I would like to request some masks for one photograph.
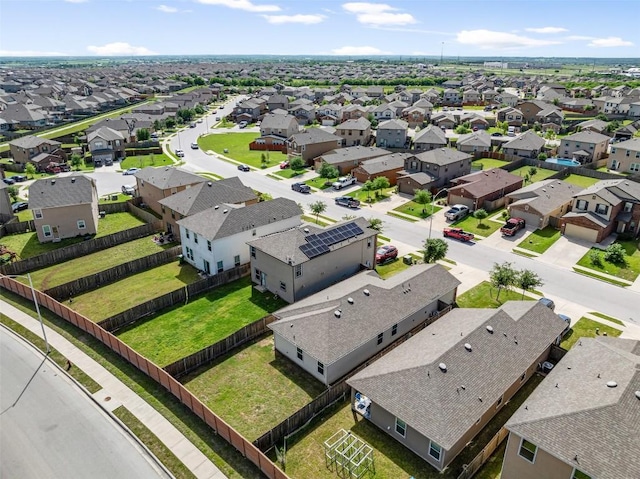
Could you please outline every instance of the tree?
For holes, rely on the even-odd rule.
[[[29,162],[25,166],[25,172],[27,176],[33,178],[36,173],[36,168],[34,164]]]
[[[481,209],[476,210],[473,214],[474,218],[478,220],[478,224],[480,225],[482,224],[482,220],[486,219],[488,216],[488,214],[486,210],[481,208]]]
[[[537,168],[535,166],[531,166],[528,170],[530,177],[534,177],[537,173]]]
[[[464,122],[466,123],[460,125],[455,128],[455,133],[460,134],[466,134],[471,132],[471,130],[468,125],[467,127],[467,122]]]
[[[205,110],[203,106],[199,104],[195,106],[194,110],[196,114],[201,115],[205,113]]]
[[[311,213],[315,214],[316,216],[316,223],[318,223],[319,219],[319,215],[326,211],[327,206],[326,202],[320,200],[310,204],[309,206]]]
[[[188,122],[192,120],[196,112],[192,109],[186,108],[188,109],[181,109],[177,111],[177,116],[185,122]]]
[[[320,176],[321,177],[327,179],[335,178],[339,176],[339,171],[334,167],[325,162],[323,162],[318,172]]]
[[[438,238],[434,238],[425,240],[424,245],[424,250],[422,250],[423,255],[423,259],[425,263],[433,263],[439,260],[444,259],[448,250],[448,243],[442,239]]]
[[[11,185],[6,188],[7,192],[8,193],[10,197],[12,202],[14,202],[18,199],[19,189],[15,185]]]
[[[384,228],[383,221],[380,219],[371,217],[368,221],[369,221],[369,227],[379,232],[380,233],[382,232]]]
[[[603,121],[608,121],[608,119],[606,115],[602,113],[600,113],[594,117],[594,118]]]
[[[153,124],[154,131],[159,131],[162,129],[162,125],[161,121],[156,119]]]
[[[517,271],[512,268],[512,263],[508,262],[505,262],[501,264],[495,263],[490,273],[490,279],[492,286],[498,289],[496,300],[499,300],[499,296],[502,289],[509,289],[515,284],[517,273]]]
[[[80,170],[84,164],[84,161],[81,155],[77,154],[73,153],[75,154],[72,154],[70,160],[72,167],[76,169],[76,170]]]
[[[166,128],[171,129],[175,128],[176,124],[176,121],[172,118],[168,118],[165,120],[165,124]]]
[[[427,190],[420,189],[416,189],[414,192],[414,196],[413,201],[418,204],[422,205],[422,215],[426,214],[425,206],[432,202],[432,194]]]
[[[260,202],[269,201],[273,199],[272,195],[268,193],[261,193],[259,196],[259,200]]]
[[[499,122],[499,121],[496,123],[496,127],[501,130],[502,130],[503,134],[506,134],[507,131],[509,126],[507,121]]]
[[[367,180],[363,185],[361,190],[367,192],[367,201],[370,201],[370,192],[374,190],[374,185],[373,181],[369,180]]]
[[[542,286],[544,283],[536,273],[530,270],[524,269],[517,274],[516,281],[517,286],[522,289],[522,300],[524,298],[525,291],[528,291],[534,288]]]
[[[300,170],[304,168],[305,164],[301,157],[294,157],[290,162],[290,168],[295,171],[296,170]]]
[[[604,259],[608,262],[615,264],[625,264],[626,262],[625,258],[626,254],[625,248],[621,244],[617,243],[613,243],[607,247],[604,254]]]
[[[379,196],[379,191],[390,187],[390,183],[387,177],[383,176],[378,176],[380,177],[376,177],[373,181],[373,186],[375,193],[376,196]]]
[[[540,153],[539,155],[538,153],[537,159],[540,161],[546,161],[548,157],[545,153]]]
[[[141,142],[144,141],[148,141],[150,137],[150,133],[148,129],[144,128],[141,128],[137,130],[136,135],[137,140]]]

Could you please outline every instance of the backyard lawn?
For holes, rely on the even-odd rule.
[[[198,280],[197,270],[188,264],[181,265],[176,261],[128,277],[116,282],[72,298],[72,303],[68,299],[65,304],[93,321],[97,322],[124,311],[132,307],[182,287]]]
[[[273,166],[278,164],[285,160],[287,156],[277,151],[268,152],[255,150],[249,150],[249,144],[254,140],[259,137],[259,133],[225,133],[221,134],[212,134],[204,136],[198,138],[198,144],[203,151],[211,150],[228,157],[238,162],[243,163],[260,169],[262,165],[261,158],[264,153],[268,158],[268,166]],[[227,152],[223,152],[226,148]]]
[[[522,290],[502,290],[499,295],[499,299],[496,299],[498,290],[491,285],[489,281],[484,281],[457,297],[456,303],[461,308],[497,308],[507,301],[514,300],[529,300],[533,301],[534,299],[526,295],[522,297]]]
[[[161,246],[156,244],[150,236],[98,251],[89,255],[80,257],[42,269],[30,273],[35,288],[42,291],[82,277],[91,275],[126,262],[134,260],[161,251],[170,246]]]
[[[558,172],[553,170],[541,168],[536,168],[536,174],[530,178],[529,184],[546,179]],[[510,172],[511,173],[523,177],[528,173],[531,167],[527,166],[523,166]]]
[[[213,364],[186,377],[182,383],[211,409],[249,440],[254,440],[285,419],[320,394],[325,389],[321,383],[288,359],[274,354],[273,336],[271,335],[237,349],[234,353],[221,358]]]
[[[4,245],[12,251],[18,254],[19,258],[23,259],[66,246],[83,241],[83,237],[72,238],[63,240],[57,243],[50,242],[46,243],[40,243],[35,232],[31,232],[4,236],[0,240],[0,244]],[[144,224],[144,222],[128,212],[109,214],[99,220],[97,237],[105,236]]]
[[[640,247],[638,241],[615,241],[626,249],[625,264],[615,264],[605,261],[603,251],[597,248],[593,248],[578,261],[577,265],[585,267],[601,273],[605,273],[629,281],[634,281],[640,273]],[[592,264],[589,256],[592,250],[599,252],[602,259],[602,267]]]
[[[251,279],[247,277],[214,289],[187,304],[161,311],[155,315],[118,332],[118,337],[137,351],[160,366],[164,366],[190,354],[194,353],[226,337],[245,326],[286,305],[281,299],[274,299],[274,295],[260,293],[252,287]]]
[[[521,242],[517,246],[517,247],[541,254],[543,253],[557,241],[561,237],[560,231],[550,226],[548,226],[541,230],[540,229],[536,230]]]
[[[600,181],[599,179],[575,174],[570,174],[570,175],[562,180],[562,181],[579,186],[583,188],[587,188]]]
[[[134,156],[130,156],[122,160],[120,164],[120,169],[123,170],[134,167],[138,168],[142,168],[150,166],[155,167],[170,165],[173,165],[173,160],[164,153],[160,153],[158,154],[153,154]]]
[[[433,206],[433,212],[432,209],[432,204],[424,205],[419,204],[412,200],[411,200],[393,209],[395,211],[419,218],[425,219],[429,217],[432,213],[436,213],[443,208],[437,206]]]
[[[487,170],[495,168],[499,168],[506,165],[510,163],[509,161],[505,161],[496,159],[488,158],[482,158],[472,162],[472,168],[478,169]]]
[[[604,335],[605,332],[608,336],[619,337],[622,331],[604,324],[582,316],[567,333],[564,337],[560,345],[563,348],[568,350],[581,338],[594,338],[598,335],[595,329],[599,327],[599,335]]]

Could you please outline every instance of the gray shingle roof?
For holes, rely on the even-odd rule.
[[[388,330],[395,324],[454,290],[461,283],[440,265],[420,265],[409,269],[387,280],[382,280],[376,273],[364,272],[320,292],[275,313],[278,320],[268,327],[296,345],[314,358],[326,364],[332,363],[374,338],[381,332]],[[341,310],[341,317],[337,319],[333,313],[337,310]],[[369,289],[369,297],[362,293],[363,289]],[[349,296],[354,299],[353,305],[348,302]]]
[[[386,155],[362,162],[359,168],[369,174],[374,174],[395,169],[403,168],[405,159],[413,155],[409,153],[394,153],[392,154]]]
[[[582,191],[582,187],[559,180],[551,179],[537,182],[522,188],[514,192],[507,194],[507,197],[517,199],[510,205],[515,206],[526,204],[536,211],[544,215],[548,214],[562,205],[570,202],[575,195]]]
[[[294,142],[299,146],[326,142],[342,140],[342,137],[333,134],[323,129],[319,128],[310,128],[302,132],[298,133],[291,136],[289,140]]]
[[[347,120],[336,127],[337,130],[365,130],[371,127],[370,121],[363,117],[358,118],[354,120],[354,119]]]
[[[97,137],[101,138],[108,141],[119,140],[124,140],[124,136],[119,132],[108,127],[103,126],[87,135],[87,140],[91,141]]]
[[[449,148],[438,148],[430,151],[422,152],[416,155],[416,158],[424,162],[441,166],[443,166],[460,161],[467,160],[473,158],[470,154]]]
[[[499,168],[492,168],[460,177],[453,180],[457,185],[449,190],[456,191],[460,188],[465,190],[471,197],[479,198],[494,192],[500,191],[502,188],[509,187],[515,184],[521,185],[523,181],[522,178]]]
[[[94,198],[97,198],[95,180],[82,174],[73,174],[68,176],[42,179],[36,180],[29,188],[29,209],[40,209],[85,204],[90,204]]]
[[[536,134],[534,130],[527,130],[527,131],[512,139],[507,142],[503,145],[503,149],[507,148],[511,148],[515,149],[528,151],[541,149],[545,145],[545,140]]]
[[[408,127],[408,123],[406,121],[399,119],[392,119],[383,122],[378,125],[378,130],[384,129],[391,130],[401,130],[406,131]]]
[[[471,133],[461,135],[457,141],[457,145],[470,146],[491,147],[491,139],[490,135],[483,130],[479,130]]]
[[[442,129],[433,125],[430,125],[425,128],[417,133],[414,139],[414,143],[420,143],[437,144],[446,145],[447,141],[446,136]]]
[[[615,149],[623,149],[637,152],[640,151],[640,138],[632,138],[632,139],[621,142],[615,145],[614,146]]]
[[[565,137],[562,141],[574,141],[582,143],[591,143],[595,144],[603,142],[608,142],[610,138],[608,136],[589,130],[584,130]]]
[[[640,341],[600,337],[596,339],[585,338],[575,345],[509,420],[506,425],[508,429],[534,443],[539,447],[594,478],[605,479],[638,478],[640,473],[640,401],[635,395],[640,389]],[[616,381],[617,387],[607,387],[607,381]]]
[[[596,194],[614,205],[624,200],[635,201],[640,201],[640,183],[635,182],[625,179],[614,179],[610,180],[602,180],[594,184],[575,195],[576,196],[591,195]]]
[[[347,161],[360,161],[390,154],[389,151],[381,148],[375,147],[354,146],[339,149],[335,149],[321,155],[322,160],[329,164],[338,164]]]
[[[495,410],[497,401],[503,394],[563,331],[566,324],[542,303],[531,301],[512,301],[506,303],[499,309],[455,309],[348,380],[348,384],[425,436],[433,440],[446,449],[450,449],[488,410]],[[440,362],[446,364],[446,374],[439,369]],[[486,331],[489,324],[493,329],[493,334]],[[464,343],[470,344],[471,352],[465,348]]]
[[[18,147],[27,149],[30,148],[35,148],[42,144],[48,144],[57,147],[61,146],[61,143],[57,141],[48,139],[44,139],[36,136],[28,135],[11,141],[9,145],[14,145]]]
[[[208,181],[204,178],[179,168],[167,167],[147,167],[135,173],[136,178],[147,182],[160,189],[164,189],[184,186]]]
[[[270,114],[265,115],[262,121],[260,126],[261,130],[269,129],[288,129],[292,125],[297,125],[297,122],[294,116],[287,114],[281,115],[283,114],[268,113]]]

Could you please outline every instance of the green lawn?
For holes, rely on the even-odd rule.
[[[521,242],[516,247],[542,254],[558,240],[561,236],[560,231],[550,226],[548,226],[541,230],[540,229],[536,230]]]
[[[514,300],[535,300],[525,295],[523,298],[521,290],[502,290],[499,294],[499,299],[496,299],[498,290],[491,286],[491,282],[484,281],[457,297],[456,302],[460,308],[497,308],[507,301]]]
[[[433,204],[423,205],[419,204],[412,200],[411,200],[393,209],[395,211],[409,215],[418,218],[426,219],[433,213],[439,212],[443,208],[436,206],[431,205]]]
[[[324,227],[329,225],[330,223],[321,219],[320,220],[321,216],[317,219],[315,215],[311,213],[310,214],[301,216],[301,219],[306,222],[316,224],[319,226]]]
[[[350,192],[345,195],[353,198],[357,199],[363,203],[374,203],[388,199],[395,192],[396,188],[395,186],[380,190],[367,192],[360,188],[356,190]]]
[[[30,257],[76,243],[83,241],[83,237],[66,239],[56,243],[51,242],[45,243],[40,243],[35,232],[30,232],[5,236],[0,239],[0,243],[17,253],[21,260]],[[99,220],[97,237],[105,236],[144,224],[144,222],[126,211],[122,213],[117,213],[109,214]]]
[[[234,353],[221,358],[213,364],[187,377],[183,382],[188,389],[245,437],[249,440],[254,440],[282,421],[309,402],[325,389],[322,384],[286,357],[274,355],[273,335],[270,335],[238,349]]]
[[[337,178],[328,178],[317,177],[312,179],[305,181],[306,184],[312,187],[323,190],[324,189],[331,188],[331,184],[337,180]]]
[[[582,316],[567,333],[560,344],[561,347],[568,350],[582,337],[593,338],[598,335],[604,335],[605,332],[607,336],[619,337],[622,331],[604,324]],[[596,334],[596,328],[600,328],[598,334]]]
[[[245,326],[286,305],[284,301],[277,299],[271,294],[263,294],[252,288],[251,278],[247,277],[215,289],[185,305],[162,311],[117,333],[119,338],[140,353],[157,364],[163,366],[202,349],[226,337]]]
[[[159,252],[168,247],[158,245],[149,237],[145,237],[116,246],[98,251],[89,255],[80,257],[39,270],[30,273],[35,289],[45,290],[70,281],[99,272],[126,262]]]
[[[624,323],[618,319],[615,318],[604,314],[603,313],[595,312],[591,311],[593,312],[588,313],[603,319],[604,319],[616,324],[620,325],[624,327]]]
[[[599,179],[586,176],[578,175],[574,174],[570,174],[568,177],[563,179],[565,182],[579,186],[584,188],[588,188],[599,181]]]
[[[489,236],[501,228],[503,224],[493,221],[488,218],[484,219],[480,223],[478,219],[474,218],[472,214],[470,214],[461,220],[452,223],[452,226],[459,227],[468,232],[485,237]],[[492,212],[489,216],[495,216],[497,212]]]
[[[624,280],[630,281],[634,282],[640,273],[640,247],[637,241],[615,241],[626,249],[627,256],[625,256],[626,263],[622,265],[610,263],[604,260],[604,256],[603,251],[597,248],[593,248],[578,261],[577,265],[588,268],[597,272],[609,274]],[[602,266],[593,265],[589,257],[591,251],[599,251],[602,258]]]
[[[222,134],[214,134],[198,137],[198,144],[203,151],[211,150],[221,154],[234,160],[260,169],[262,165],[261,159],[263,154],[269,158],[267,166],[275,166],[283,161],[288,157],[280,152],[274,151],[270,152],[254,150],[249,150],[249,144],[254,140],[260,136],[259,133],[226,133]],[[228,152],[224,152],[225,148]]]
[[[530,182],[528,184],[543,180],[557,173],[556,171],[548,169],[541,168],[537,168],[536,174],[530,178]],[[516,169],[509,173],[523,177],[529,172],[530,166],[523,166]]]
[[[488,158],[482,158],[472,162],[472,167],[478,169],[487,170],[495,168],[500,168],[510,163],[511,162],[496,159]]]
[[[375,270],[384,280],[408,268],[409,264],[405,264],[402,258],[396,258],[395,260],[382,265],[376,265]]]
[[[121,193],[113,193],[111,194],[105,195],[99,199],[99,204],[120,203],[128,201],[131,197],[132,196]],[[114,195],[116,198],[114,201],[112,198]]]
[[[308,171],[310,171],[306,168],[305,168],[298,170],[293,170],[290,168],[285,168],[287,169],[282,169],[273,173],[276,175],[286,179],[289,179],[302,175]]]
[[[128,277],[95,290],[72,298],[73,302],[65,301],[65,304],[93,321],[97,322],[124,311],[137,305],[182,287],[199,279],[197,272],[193,267],[187,264],[181,265],[176,261]]]
[[[156,167],[170,165],[174,164],[173,160],[164,153],[157,154],[153,154],[134,156],[130,156],[121,161],[120,168],[122,171],[132,167],[141,168],[151,166]]]
[[[386,214],[390,216],[398,218],[402,220],[414,223],[420,221],[416,218],[408,217],[404,215],[402,215],[393,211],[387,211]]]

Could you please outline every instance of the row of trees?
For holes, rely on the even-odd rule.
[[[501,264],[495,263],[490,273],[490,280],[493,287],[497,288],[498,292],[496,298],[498,300],[502,290],[509,290],[514,287],[516,287],[522,290],[522,299],[524,296],[525,292],[541,286],[544,284],[540,277],[534,272],[528,269],[520,270],[513,269],[512,263],[506,262]]]

